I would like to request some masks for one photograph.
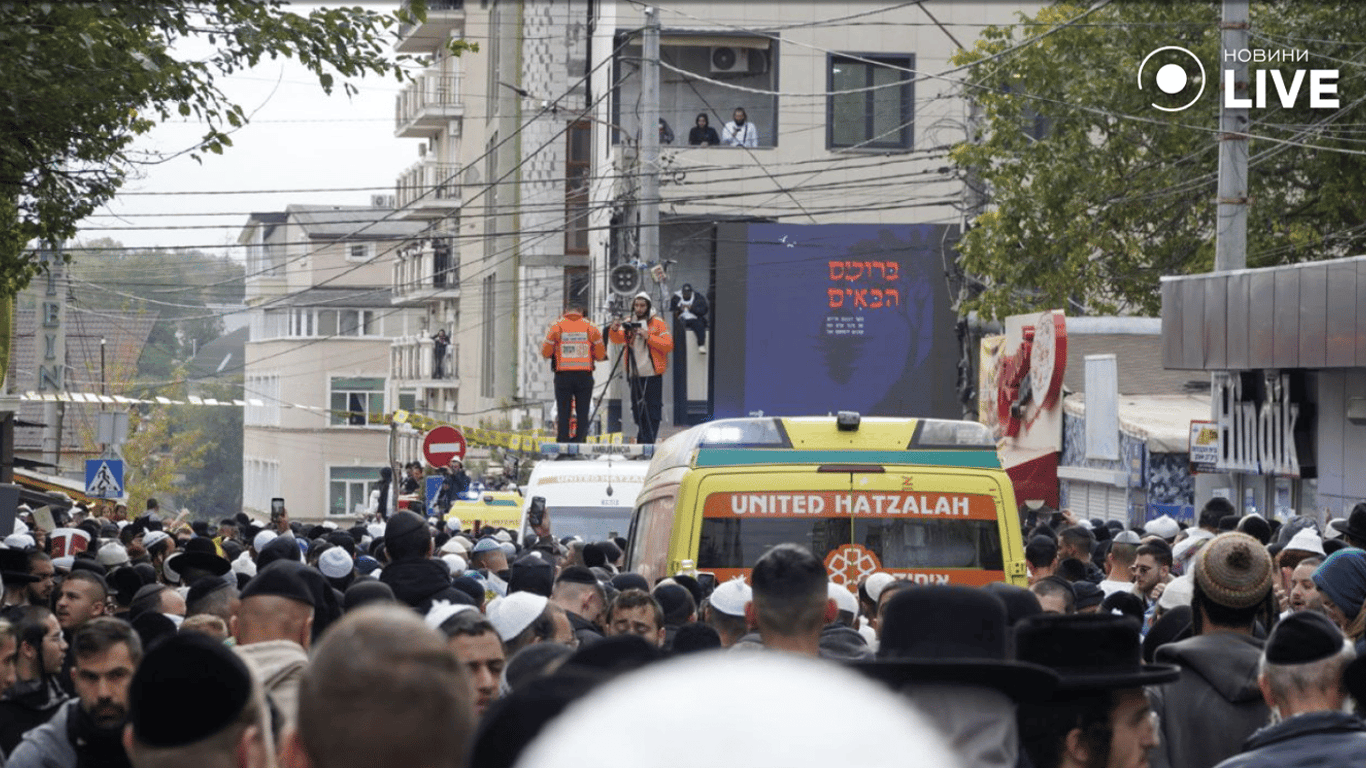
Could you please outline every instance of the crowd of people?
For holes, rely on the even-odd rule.
[[[1357,656],[1366,627],[1366,503],[1322,532],[1305,517],[1278,526],[1214,499],[1190,528],[1163,517],[1131,530],[1062,513],[1037,518],[1027,529],[1028,586],[924,585],[881,571],[844,585],[801,543],[765,550],[746,577],[718,582],[692,570],[654,581],[624,569],[624,542],[551,535],[551,509],[523,542],[509,530],[466,530],[461,523],[404,511],[352,527],[301,524],[282,513],[264,525],[241,515],[217,524],[163,519],[154,508],[128,521],[80,511],[59,531],[43,531],[26,512],[0,551],[5,604],[0,609],[0,751],[10,768],[96,766],[538,766],[577,758],[587,746],[607,766],[825,764],[997,767],[1169,766],[1183,768],[1356,764],[1366,736],[1355,702],[1366,701],[1366,668]],[[74,536],[89,546],[60,556]],[[706,738],[690,736],[703,712]]]

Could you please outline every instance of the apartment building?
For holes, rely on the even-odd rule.
[[[388,385],[393,340],[411,332],[417,322],[410,310],[391,304],[392,254],[419,231],[417,223],[398,218],[387,196],[379,196],[371,207],[288,205],[284,211],[252,214],[237,238],[247,251],[246,301],[250,316],[250,339],[245,346],[243,506],[250,514],[267,515],[272,497],[284,497],[292,519],[307,521],[348,520],[362,508],[388,459],[388,430],[383,417],[398,405]]]
[[[396,136],[417,139],[418,160],[398,178],[396,200],[401,215],[421,228],[418,237],[397,252],[393,265],[393,305],[413,310],[420,321],[394,342],[392,368],[397,397],[427,415],[460,423],[516,426],[545,419],[553,402],[552,376],[538,349],[546,328],[560,314],[566,293],[587,291],[590,253],[584,236],[567,233],[565,200],[574,147],[586,158],[586,133],[569,130],[588,102],[588,48],[592,19],[589,0],[528,0],[522,3],[428,0],[425,20],[400,27],[396,51],[426,56],[428,68],[396,98]],[[405,458],[421,458],[417,435],[403,436],[399,453]],[[479,44],[479,51],[450,56],[446,45],[455,38]],[[444,330],[450,342],[438,377],[435,334]],[[578,188],[586,199],[586,178],[578,169]]]
[[[656,9],[661,29],[660,133],[665,140],[657,169],[641,167],[643,5],[615,0],[510,3],[434,0],[425,21],[401,28],[396,50],[429,56],[428,71],[397,99],[397,135],[420,139],[418,161],[399,178],[398,208],[425,228],[421,241],[403,250],[394,268],[394,303],[421,311],[420,330],[394,344],[395,385],[424,413],[463,422],[550,423],[553,375],[538,353],[541,336],[571,294],[587,300],[592,318],[604,323],[637,290],[648,290],[661,310],[685,282],[713,303],[712,332],[722,346],[707,357],[675,326],[677,348],[665,386],[666,423],[681,424],[757,410],[827,410],[842,407],[849,392],[865,411],[957,415],[951,384],[959,349],[953,337],[952,289],[943,277],[971,201],[946,156],[951,145],[969,136],[971,113],[948,59],[990,24],[1009,24],[1041,3],[938,2],[901,6],[840,2],[724,3],[684,0]],[[700,114],[721,134],[739,106],[758,135],[752,146],[693,146],[688,137]],[[644,173],[658,173],[660,184],[659,252],[639,251],[640,182]],[[435,380],[430,336],[443,327],[451,337],[451,375]],[[789,334],[808,346],[789,347],[773,328],[790,325],[788,311],[810,314],[810,323]],[[610,390],[604,408],[609,428],[621,423],[621,391]],[[443,48],[454,37],[478,43],[480,51],[449,57]],[[808,379],[811,358],[828,382],[795,389],[789,383]],[[805,398],[766,402],[771,393],[793,389]],[[931,371],[948,386],[916,384]],[[613,284],[624,264],[636,279]],[[405,455],[417,456],[416,438],[410,438]]]

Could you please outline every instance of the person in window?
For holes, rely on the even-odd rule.
[[[714,128],[710,127],[707,113],[699,113],[695,120],[695,126],[690,130],[688,141],[690,146],[712,146],[720,144],[720,140]]]
[[[449,347],[449,338],[444,328],[439,330],[432,338],[434,342],[433,348],[434,358],[433,379],[444,379],[444,368],[446,354]]]
[[[675,138],[675,135],[671,127],[665,119],[659,118],[659,141],[661,145],[672,144]]]
[[[733,120],[724,126],[721,137],[721,143],[726,146],[753,148],[758,146],[759,139],[756,127],[747,120],[747,113],[743,108],[737,107],[733,113]]]

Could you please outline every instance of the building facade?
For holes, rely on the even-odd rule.
[[[392,342],[415,326],[409,310],[391,305],[391,255],[417,232],[416,224],[400,219],[388,204],[374,207],[291,205],[281,212],[253,214],[238,235],[248,254],[246,297],[251,317],[250,340],[246,343],[244,385],[243,507],[251,514],[267,516],[273,497],[282,497],[292,518],[305,521],[346,520],[365,508],[371,490],[389,459],[387,414],[399,404],[392,399],[389,380]]]
[[[724,4],[689,0],[658,11],[662,35],[659,110],[663,144],[658,168],[641,166],[641,6],[614,0],[528,0],[518,3],[433,0],[425,20],[400,27],[396,50],[426,56],[428,69],[397,98],[396,134],[418,140],[418,160],[397,181],[397,208],[423,228],[417,240],[396,254],[392,302],[416,310],[418,322],[394,343],[392,366],[396,397],[428,416],[464,424],[548,427],[553,415],[553,373],[538,352],[541,339],[570,296],[587,302],[591,319],[603,324],[625,310],[630,293],[647,289],[666,318],[670,296],[686,282],[711,300],[736,271],[726,263],[724,225],[737,222],[962,227],[965,186],[949,169],[948,148],[969,136],[970,109],[953,78],[932,75],[952,68],[950,56],[988,24],[1008,24],[1041,4],[961,3],[874,9],[833,2]],[[728,374],[676,328],[677,348],[665,386],[665,425],[711,417],[711,383]],[[758,132],[752,147],[694,146],[688,136],[700,113],[719,134],[740,106]],[[643,253],[638,246],[641,179],[658,173],[660,184],[659,252]],[[621,387],[613,386],[598,417],[609,430],[620,424]],[[435,378],[435,333],[444,329],[451,342],[442,378]],[[631,290],[615,289],[608,275],[623,264],[639,272]],[[452,57],[445,49],[453,38],[477,43],[480,49]],[[399,450],[404,459],[419,457],[417,435],[408,435]],[[599,366],[597,396],[606,390],[610,366]]]
[[[546,328],[560,313],[566,292],[584,291],[588,283],[588,250],[581,240],[566,233],[572,218],[565,205],[573,140],[583,143],[583,134],[568,130],[572,116],[583,111],[588,90],[585,74],[592,21],[589,1],[504,3],[437,0],[428,3],[426,20],[402,26],[396,50],[426,56],[428,69],[397,98],[396,136],[418,139],[418,161],[399,177],[396,199],[403,216],[421,226],[417,238],[399,251],[393,267],[393,304],[414,310],[415,323],[394,341],[392,367],[396,396],[425,415],[452,422],[514,428],[538,423],[553,400],[552,379],[538,349]],[[419,436],[407,433],[399,441],[403,459],[420,459]],[[447,44],[460,38],[478,44],[479,50],[451,56]],[[449,341],[438,378],[436,335],[442,330]]]

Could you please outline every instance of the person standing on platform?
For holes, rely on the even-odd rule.
[[[585,317],[583,302],[570,302],[564,315],[551,326],[542,345],[542,356],[551,360],[555,376],[554,386],[557,408],[557,442],[586,442],[592,392],[594,382],[593,373],[596,362],[606,359],[606,350],[601,331]],[[574,433],[570,434],[571,413],[577,421]]]

